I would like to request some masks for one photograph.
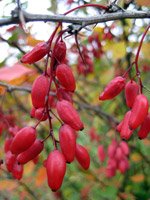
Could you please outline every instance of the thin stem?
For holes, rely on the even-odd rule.
[[[85,4],[80,6],[79,6],[72,9],[64,13],[64,15],[66,15],[78,9],[86,7],[95,7],[100,9],[107,10],[108,8],[108,7],[103,5],[97,4]]]
[[[140,87],[140,93],[142,93],[143,83],[142,85],[142,80],[141,80],[139,68],[138,63],[139,56],[142,45],[145,37],[150,27],[150,24],[146,29],[142,36],[141,41],[140,41],[138,49],[136,55],[135,60],[134,64],[135,62],[136,71],[136,75],[137,75]]]

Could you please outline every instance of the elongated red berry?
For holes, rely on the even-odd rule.
[[[11,151],[8,151],[6,154],[5,161],[7,170],[10,172],[12,172],[14,164],[16,160],[16,156],[14,154],[13,155]]]
[[[139,132],[138,130],[138,135],[139,139],[145,139],[148,135],[150,131],[150,112],[146,117],[140,128]]]
[[[115,77],[105,88],[104,91],[100,94],[99,99],[100,100],[108,100],[114,98],[116,96],[124,89],[125,85],[125,81],[126,79],[120,76]]]
[[[31,97],[33,106],[37,109],[38,108],[44,107],[45,105],[46,100],[46,96],[48,95],[49,86],[49,82],[47,77],[43,75],[41,75],[37,77],[34,82],[32,88],[31,93]]]
[[[58,62],[61,63],[65,60],[66,54],[66,46],[65,42],[61,41],[59,41],[55,46],[53,53],[53,55]]]
[[[123,121],[123,122],[120,133],[121,138],[126,140],[130,139],[131,136],[133,132],[130,128],[129,126],[129,122],[131,114],[131,111],[128,111],[125,115]]]
[[[18,164],[17,161],[16,161],[13,167],[12,174],[14,178],[20,180],[22,178],[23,174],[23,165]]]
[[[135,81],[131,80],[127,83],[126,82],[125,89],[125,93],[126,103],[129,108],[132,108],[133,105],[136,97],[137,96],[139,91],[139,87],[137,83]]]
[[[58,101],[56,106],[59,117],[61,118],[63,122],[69,125],[74,129],[78,131],[79,130],[83,130],[84,126],[77,112],[71,103],[65,100],[61,100],[63,101]]]
[[[106,156],[105,153],[103,145],[99,145],[98,148],[98,157],[101,162],[103,162],[104,161]]]
[[[10,148],[12,153],[15,154],[19,154],[24,151],[28,149],[34,142],[36,138],[36,130],[32,127],[25,127],[23,128],[18,132],[17,133],[14,137]]]
[[[24,63],[28,63],[30,64],[38,61],[43,58],[47,53],[48,55],[49,50],[49,46],[48,43],[44,42],[41,42],[37,44],[31,51],[27,53],[21,58],[21,62]]]
[[[69,125],[65,124],[59,129],[59,140],[61,149],[64,156],[67,162],[70,163],[74,160],[75,155],[76,141],[76,136],[75,132]]]
[[[68,91],[67,90],[62,88],[58,88],[57,91],[57,97],[59,101],[64,100],[66,100],[72,103],[73,103],[72,97],[72,93]]]
[[[21,153],[17,156],[17,160],[19,164],[24,164],[35,158],[40,154],[44,147],[44,144],[41,140],[37,139],[36,139],[34,143],[25,151]]]
[[[121,141],[119,145],[120,146],[122,150],[125,155],[129,155],[129,151],[130,152],[128,144],[124,141]]]
[[[73,73],[71,69],[68,65],[64,64],[61,64],[57,66],[56,71],[56,75],[60,83],[65,89],[69,91],[74,92],[74,91],[76,87],[75,79]]]
[[[75,154],[76,158],[79,163],[83,168],[83,169],[87,170],[89,168],[90,164],[90,157],[88,152],[85,147],[81,146],[83,145],[76,144],[76,149]]]
[[[117,161],[120,161],[124,155],[123,151],[122,151],[121,147],[118,146],[116,149],[115,158]]]
[[[5,153],[11,150],[10,149],[10,148],[13,138],[11,137],[5,139],[4,149]]]
[[[61,187],[66,170],[66,161],[64,156],[59,150],[55,150],[51,152],[48,157],[46,163],[46,167],[48,182],[49,187],[53,190],[51,191],[56,191]]]
[[[114,158],[116,151],[117,147],[117,143],[116,140],[112,140],[112,143],[109,145],[108,150],[108,155],[110,158]]]
[[[148,105],[148,100],[146,96],[142,94],[139,94],[136,98],[131,111],[131,117],[130,115],[129,125],[131,129],[135,129],[142,124],[146,117],[148,113],[149,103]]]
[[[48,116],[45,109],[43,108],[39,108],[35,110],[35,118],[41,121],[43,121],[47,120]]]

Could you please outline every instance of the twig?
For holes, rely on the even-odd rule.
[[[39,21],[49,22],[47,21],[56,22],[63,22],[77,24],[83,25],[83,27],[94,24],[98,23],[111,21],[114,20],[131,19],[135,19],[150,18],[150,11],[144,12],[146,11],[134,11],[136,10],[129,11],[125,10],[125,12],[120,11],[118,12],[112,13],[108,13],[102,14],[98,16],[94,17],[90,16],[91,17],[83,17],[71,16],[66,16],[58,14],[59,15],[50,15],[34,14],[28,13],[24,11],[23,12],[24,17],[26,22]],[[3,18],[0,19],[0,26],[8,25],[13,24],[18,24],[20,21],[18,15],[17,17],[13,17]],[[83,23],[84,21],[84,25]]]

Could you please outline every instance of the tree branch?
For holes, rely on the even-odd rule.
[[[111,21],[115,20],[128,19],[135,19],[150,18],[150,11],[136,11],[134,10],[130,11],[124,10],[126,11],[120,11],[113,13],[108,13],[102,14],[98,16],[94,17],[82,17],[72,16],[58,15],[50,15],[32,14],[28,13],[24,11],[22,11],[26,22],[36,21],[40,21],[49,22],[47,21],[56,22],[63,22],[77,24],[81,25],[84,27],[88,25]],[[9,18],[1,18],[0,21],[0,26],[2,26],[12,24],[18,24],[20,21],[18,16],[20,15],[16,14],[15,17],[13,16]]]

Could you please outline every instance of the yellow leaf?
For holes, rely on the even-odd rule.
[[[38,43],[43,42],[42,40],[38,40],[33,37],[30,35],[28,35],[27,38],[27,45],[32,46],[33,46],[33,47],[37,45]]]
[[[114,59],[121,59],[125,56],[126,52],[126,46],[124,41],[120,42],[118,42],[108,41],[104,47],[103,46],[104,50],[104,51],[108,51],[108,52],[112,53],[113,60]]]
[[[17,182],[14,180],[1,180],[0,183],[0,190],[9,190],[10,191],[14,189],[18,186]]]
[[[37,174],[35,178],[35,185],[38,187],[42,185],[45,181],[47,176],[46,175],[46,171],[45,167],[43,167],[39,168],[39,170],[37,172]]]
[[[150,0],[136,0],[136,3],[141,6],[150,6]]]
[[[139,155],[141,154],[135,153],[134,152],[131,156],[131,160],[136,163],[136,162],[140,162],[142,159],[143,158]]]
[[[25,165],[24,166],[24,176],[29,176],[33,171],[35,167],[35,164],[31,161],[29,162]]]
[[[150,43],[143,43],[142,45],[142,49],[141,50],[145,58],[149,59],[149,53],[148,49],[150,49]]]
[[[135,175],[130,177],[131,180],[136,183],[139,183],[144,181],[144,175],[142,174],[137,174]]]

